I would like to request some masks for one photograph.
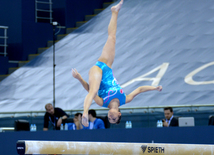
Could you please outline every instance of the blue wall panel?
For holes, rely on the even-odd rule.
[[[52,40],[53,31],[52,26],[51,24],[45,23],[38,23],[26,21],[23,21],[23,35],[22,33],[23,46],[22,59],[25,60],[26,60],[29,54],[33,54],[37,53],[38,46],[39,47],[46,47],[47,45],[47,40]]]
[[[46,47],[47,45],[47,41],[52,39],[52,26],[48,23],[36,23],[35,20],[35,1],[23,0],[10,0],[12,1],[5,0],[1,0],[0,5],[0,13],[4,16],[0,16],[0,25],[9,26],[8,33],[8,56],[10,60],[27,60],[28,55],[30,54],[34,54],[37,52],[37,48],[40,47]]]
[[[8,57],[0,56],[0,75],[3,74],[7,74],[8,70]]]
[[[35,1],[31,0],[1,0],[0,5],[0,14],[3,14],[0,17],[0,25],[9,26],[8,33],[9,38],[8,41],[8,56],[10,60],[27,60],[28,55],[37,53],[37,47],[46,47],[47,40],[52,40],[52,27],[47,23],[35,23]],[[94,13],[94,9],[102,8],[103,2],[108,2],[112,0],[93,0],[89,1],[69,0],[63,0],[59,1],[57,0],[53,0],[53,20],[59,22],[63,26],[71,27],[75,27],[76,21],[85,21],[85,15],[89,15]]]
[[[71,0],[67,0],[66,3],[66,16],[65,14],[66,22],[66,26],[69,27],[76,27],[76,21],[84,21],[85,19],[85,15],[90,15],[94,14],[94,9],[104,8],[103,7],[103,3],[106,2],[110,2],[107,0],[93,0],[87,1]]]
[[[22,13],[22,21],[28,21],[35,22],[35,1],[33,0],[28,1],[30,0],[22,0],[22,11],[21,9]]]
[[[150,128],[128,129],[114,129],[92,130],[88,130],[66,131],[51,131],[43,132],[45,131],[29,132],[10,132],[0,133],[0,146],[1,154],[8,155],[17,155],[16,148],[16,142],[19,140],[36,140],[59,141],[84,141],[115,142],[131,142],[150,143],[153,141],[156,143],[170,143],[193,144],[214,144],[214,133],[213,135],[214,126],[209,127],[188,127],[180,128],[176,127],[172,128]]]
[[[7,26],[9,26],[8,33],[9,38],[8,41],[9,45],[11,43],[20,43],[21,41],[21,36],[22,32],[20,31],[21,29],[22,14],[21,13],[22,6],[21,5],[21,0],[9,0],[11,1],[5,0],[1,0],[0,3],[0,15],[1,13],[0,20],[0,25]],[[12,36],[14,37],[11,37]]]
[[[21,46],[22,38],[22,33],[21,29],[22,23],[21,25],[22,18],[22,14],[21,12],[22,6],[21,0],[9,0],[11,1],[5,0],[1,0],[0,3],[0,15],[1,13],[0,20],[0,25],[6,26],[10,27],[8,29],[8,37],[9,37],[7,41],[8,42],[8,46],[7,50],[10,61],[12,58],[13,60],[18,59],[20,58],[18,53],[22,51],[22,44]]]

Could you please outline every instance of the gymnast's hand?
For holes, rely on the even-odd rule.
[[[80,79],[81,77],[81,76],[75,68],[72,68],[72,76],[77,79]]]
[[[82,120],[82,124],[86,127],[88,127],[89,126],[88,121],[88,113],[83,113]]]
[[[157,85],[156,90],[161,91],[162,91],[162,86],[158,86]]]

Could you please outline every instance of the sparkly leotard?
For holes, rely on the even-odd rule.
[[[114,78],[113,74],[112,69],[108,67],[105,63],[98,61],[95,65],[102,69],[102,79],[100,85],[99,91],[98,92],[98,96],[102,98],[103,100],[103,107],[108,107],[108,106],[112,99],[116,98],[119,99],[120,103],[120,106],[124,104],[125,104],[126,97],[122,89],[115,78]]]

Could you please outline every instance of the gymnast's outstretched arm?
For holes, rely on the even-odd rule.
[[[89,92],[89,85],[81,76],[78,72],[77,70],[72,68],[72,76],[78,80],[79,80],[79,81],[85,89],[85,90]],[[94,99],[95,102],[100,106],[104,105],[103,104],[103,100],[104,99],[100,98],[97,94]]]
[[[126,96],[126,103],[128,103],[132,101],[134,97],[141,93],[154,90],[162,91],[162,86],[155,87],[153,86],[142,86],[140,87],[139,87],[132,92],[130,94]]]

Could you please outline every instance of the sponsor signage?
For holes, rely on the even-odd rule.
[[[145,153],[155,153],[162,154],[160,153],[164,154],[165,150],[165,148],[163,147],[152,147],[154,146],[150,147],[152,146],[142,145],[141,148],[144,154]]]

